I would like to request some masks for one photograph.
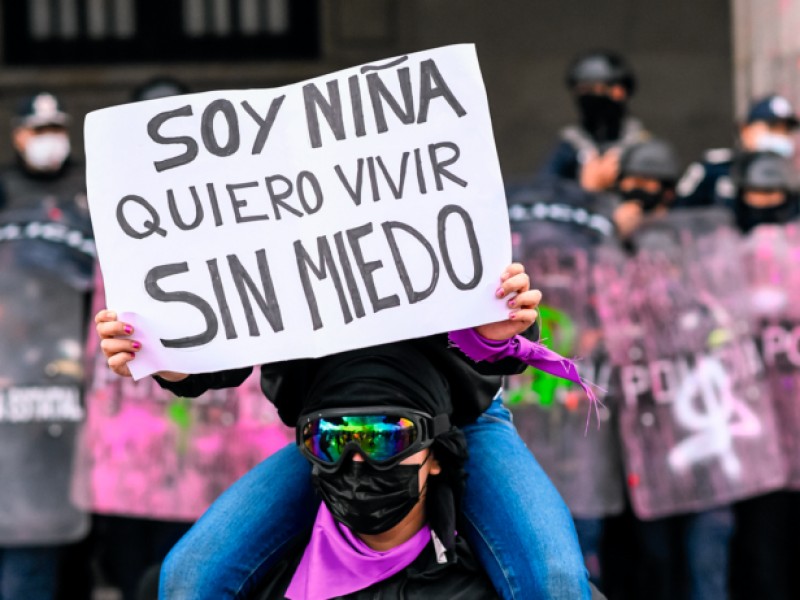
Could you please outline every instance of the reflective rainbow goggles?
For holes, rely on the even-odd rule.
[[[296,427],[297,444],[303,454],[323,471],[332,472],[337,470],[346,456],[358,451],[374,467],[380,470],[391,468],[407,457],[430,446],[436,436],[446,432],[450,429],[449,416],[444,414],[434,417],[424,412],[411,409],[384,406],[359,408],[320,410],[301,416]]]

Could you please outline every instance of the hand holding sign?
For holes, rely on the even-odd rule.
[[[507,267],[501,277],[501,284],[496,293],[497,298],[507,298],[506,304],[511,311],[507,320],[482,325],[475,328],[478,334],[485,338],[492,340],[505,340],[523,332],[531,326],[538,316],[537,308],[542,298],[540,290],[530,290],[530,280],[523,265],[519,263],[513,263]]]
[[[280,89],[211,92],[136,103],[93,112],[86,121],[88,191],[108,303],[140,334],[141,349],[109,348],[138,353],[136,362],[117,365],[139,377],[158,371],[205,372],[318,355],[505,320],[508,310],[496,296],[495,274],[510,262],[510,240],[505,201],[484,90],[473,46],[453,46],[354,68]]]
[[[135,339],[130,337],[135,334],[133,327],[129,324],[119,321],[115,312],[105,309],[100,311],[95,315],[96,331],[101,341],[100,346],[108,361],[108,367],[119,376],[128,377],[132,376],[128,363],[135,358],[135,353],[142,349],[141,343]],[[168,381],[176,382],[186,378],[186,374],[168,371],[158,371],[157,375]]]

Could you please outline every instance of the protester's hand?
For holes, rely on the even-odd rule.
[[[529,277],[525,272],[524,266],[518,263],[512,263],[505,270],[500,279],[500,286],[495,293],[498,298],[507,298],[506,303],[510,310],[508,320],[483,325],[475,328],[476,332],[485,338],[493,340],[505,340],[523,332],[534,323],[538,315],[537,307],[542,297],[540,290],[531,290]]]
[[[616,182],[619,173],[620,159],[620,149],[611,149],[602,154],[595,154],[587,159],[583,164],[580,173],[580,184],[586,190],[592,192],[597,192],[607,190],[612,188]]]
[[[137,352],[141,350],[141,343],[130,337],[134,332],[132,325],[119,321],[115,312],[104,309],[95,315],[96,330],[101,341],[100,345],[111,370],[118,375],[124,377],[132,377],[128,363],[135,358]],[[158,375],[168,381],[179,381],[186,378],[186,374],[169,371],[159,371]]]
[[[622,203],[615,209],[612,217],[617,229],[618,236],[623,240],[627,240],[642,224],[644,220],[644,212],[640,203],[635,201],[627,201]]]

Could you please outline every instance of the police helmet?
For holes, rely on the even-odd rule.
[[[164,76],[160,76],[151,79],[138,86],[133,92],[132,97],[133,101],[140,101],[156,99],[185,94],[189,92],[188,86],[173,78]]]
[[[784,122],[791,129],[797,129],[800,125],[800,121],[794,108],[787,98],[783,96],[775,94],[771,94],[752,103],[748,112],[746,119],[747,124],[759,121],[770,123]]]
[[[567,87],[571,90],[581,83],[589,83],[622,84],[626,89],[629,96],[633,96],[636,86],[636,78],[629,64],[618,54],[607,51],[593,51],[581,55],[574,59],[567,71],[566,81]]]
[[[674,183],[679,178],[680,168],[676,153],[670,144],[662,140],[656,139],[650,139],[628,147],[624,150],[620,159],[619,177],[636,176],[655,179],[669,183]]]
[[[789,160],[777,154],[770,152],[751,152],[740,155],[734,162],[731,169],[731,176],[734,183],[739,189],[787,190],[794,188],[795,181],[792,166]]]
[[[15,127],[30,127],[34,128],[50,126],[66,126],[69,120],[68,114],[64,110],[62,103],[55,94],[45,91],[41,91],[24,98],[18,107],[15,117],[12,122]]]

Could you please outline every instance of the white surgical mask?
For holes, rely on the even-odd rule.
[[[30,138],[26,144],[23,153],[23,158],[30,169],[39,172],[55,172],[59,170],[67,159],[71,150],[68,136],[64,133],[41,133]]]
[[[790,138],[784,135],[772,133],[764,133],[756,139],[756,150],[761,151],[769,151],[789,159],[794,155],[795,149],[794,141]]]

